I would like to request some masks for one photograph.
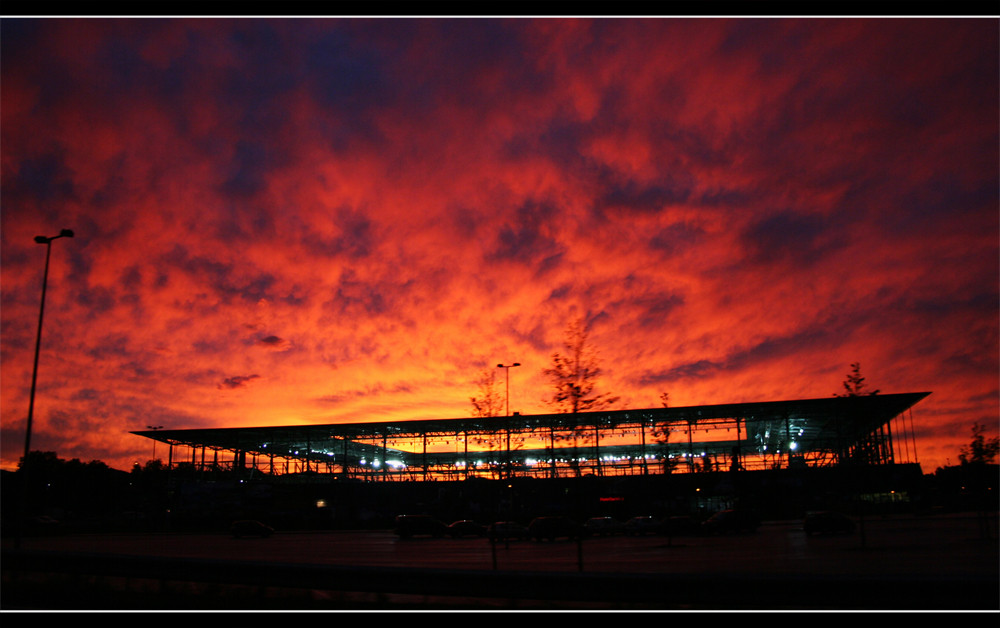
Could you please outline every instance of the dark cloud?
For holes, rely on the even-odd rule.
[[[819,215],[788,211],[784,211],[752,223],[743,233],[741,238],[750,263],[773,264],[777,263],[790,265],[800,268],[810,267],[845,245],[844,235],[840,231],[845,226]]]
[[[701,360],[691,363],[683,364],[658,372],[647,372],[640,379],[641,385],[654,385],[671,384],[710,376],[724,369],[721,365],[709,360]]]
[[[182,273],[192,280],[199,289],[209,290],[227,300],[236,299],[251,302],[255,302],[268,297],[276,281],[272,274],[260,271],[252,266],[223,261],[217,257],[205,254],[192,254],[186,246],[176,243],[170,251],[161,257],[161,267],[166,275],[173,273]]]
[[[29,202],[43,207],[48,204],[68,202],[76,198],[77,194],[72,177],[60,152],[54,151],[21,161],[13,172],[6,170],[3,194],[5,204]]]
[[[675,255],[703,243],[706,234],[703,228],[696,225],[684,223],[675,223],[661,229],[650,236],[649,245],[654,251],[658,251],[668,256]]]
[[[270,146],[259,141],[239,140],[236,145],[221,186],[222,193],[241,199],[251,198],[265,188],[268,172],[273,168],[280,165],[280,161],[276,161]]]
[[[378,248],[377,233],[377,226],[365,212],[347,207],[340,207],[329,211],[330,216],[329,221],[336,231],[336,235],[324,235],[308,229],[303,225],[300,243],[309,253],[321,259],[340,257],[352,260],[362,260],[375,252]]]
[[[636,181],[611,182],[603,195],[598,201],[598,206],[613,209],[644,212],[658,212],[675,204],[683,203],[690,198],[690,190],[683,183],[671,181],[669,178],[654,185],[646,185]]]
[[[235,376],[224,379],[218,386],[219,389],[233,389],[245,387],[250,381],[260,378],[260,376],[256,374],[244,376]]]
[[[284,351],[291,348],[292,344],[289,340],[275,335],[269,335],[257,339],[256,342],[260,345],[269,349],[277,351]]]
[[[323,33],[307,44],[305,52],[304,77],[320,105],[332,112],[348,115],[350,121],[356,123],[367,118],[374,108],[388,107],[393,105],[394,92],[391,88],[392,80],[386,74],[383,55],[378,49],[367,45],[346,31],[337,29],[332,29]],[[278,68],[279,72],[287,73],[287,68]]]

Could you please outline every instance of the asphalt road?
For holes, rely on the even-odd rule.
[[[486,539],[417,538],[402,540],[389,531],[278,532],[270,538],[234,538],[226,534],[96,534],[24,538],[23,549],[276,562],[371,566],[548,571],[599,571],[645,573],[701,573],[723,571],[730,573],[896,574],[959,575],[996,575],[1000,561],[997,544],[997,520],[995,514],[985,535],[980,521],[973,515],[944,517],[896,517],[868,519],[852,535],[806,536],[800,522],[765,522],[756,532],[722,536],[631,537],[623,536],[588,538],[579,543],[563,539],[552,542],[520,541],[492,544]]]
[[[494,573],[513,572],[551,574],[656,574],[676,576],[759,578],[778,576],[785,578],[884,578],[888,581],[917,578],[947,579],[960,578],[995,582],[1000,565],[995,514],[987,527],[974,515],[941,517],[892,517],[868,519],[852,535],[806,536],[800,522],[765,522],[757,532],[722,536],[633,537],[619,536],[550,542],[518,541],[492,544],[485,539],[416,538],[404,540],[387,531],[278,532],[269,538],[236,538],[223,534],[96,534],[25,538],[23,550],[264,563],[439,570]],[[904,609],[909,602],[900,599],[898,606]],[[839,601],[830,600],[833,609]]]

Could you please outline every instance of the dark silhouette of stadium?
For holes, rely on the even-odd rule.
[[[197,469],[221,469],[271,475],[315,473],[369,481],[432,481],[513,477],[558,478],[591,475],[603,477],[695,472],[836,467],[850,464],[885,465],[909,461],[911,445],[904,415],[930,392],[564,414],[314,425],[137,431],[132,433],[169,444],[169,466],[187,461]]]

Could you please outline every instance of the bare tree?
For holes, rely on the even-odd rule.
[[[654,441],[658,446],[662,456],[663,461],[662,466],[665,473],[672,473],[677,464],[676,460],[670,457],[670,444],[671,430],[669,421],[665,421],[653,426],[653,433]],[[665,408],[669,408],[669,393],[665,392],[660,395],[661,404]]]
[[[596,382],[601,373],[596,352],[588,343],[589,330],[583,319],[576,319],[566,327],[564,342],[565,355],[557,352],[552,355],[552,366],[542,372],[550,381],[554,390],[552,396],[544,401],[560,413],[576,413],[608,409],[618,402],[619,398],[606,393],[595,394]],[[591,442],[598,438],[598,428],[596,424],[592,426],[576,424],[568,433],[555,438],[559,440],[571,440],[569,464],[578,477],[582,472],[577,455],[578,441]]]
[[[496,380],[496,370],[488,368],[483,370],[476,382],[479,390],[479,396],[470,398],[473,416],[479,418],[493,417],[502,415],[504,407],[504,397]]]
[[[470,398],[472,409],[472,416],[478,418],[490,418],[502,416],[504,412],[504,396],[501,388],[496,379],[496,370],[491,368],[485,368],[475,381],[479,392],[479,396]],[[475,442],[486,447],[491,452],[499,452],[503,447],[504,435],[496,430],[488,429],[485,433],[481,433],[474,438]],[[500,478],[500,468],[491,464],[490,471],[495,478]]]
[[[846,392],[843,394],[833,396],[848,397],[875,395],[879,393],[879,390],[869,391],[865,391],[865,379],[861,374],[860,362],[856,362],[851,365],[851,372],[847,374],[843,386]]]
[[[618,402],[619,397],[604,393],[595,395],[596,381],[601,372],[595,350],[588,344],[589,328],[582,319],[577,319],[569,324],[565,332],[564,346],[566,354],[554,353],[552,357],[552,366],[544,371],[554,389],[553,396],[545,401],[560,413],[573,413],[591,411],[597,411],[611,407]]]

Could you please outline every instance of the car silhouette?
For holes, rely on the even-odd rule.
[[[803,529],[807,535],[819,535],[850,534],[854,532],[855,528],[855,522],[842,513],[832,511],[807,512],[803,522]]]
[[[565,517],[559,516],[544,516],[533,519],[528,527],[530,537],[538,541],[545,540],[554,541],[558,538],[577,539],[581,538],[584,533],[584,528],[579,524]]]
[[[445,536],[448,532],[448,527],[443,523],[427,515],[398,515],[395,520],[395,532],[400,538],[407,539],[416,536],[423,536],[440,537]]]
[[[656,534],[660,528],[660,523],[654,516],[637,516],[631,518],[624,523],[622,528],[625,534],[632,536],[640,536],[648,534]]]
[[[585,534],[592,536],[611,536],[620,533],[624,531],[622,524],[611,517],[593,517],[584,522],[583,526]]]
[[[487,537],[492,541],[526,540],[530,537],[528,527],[515,522],[505,521],[497,522],[490,525],[487,531]]]
[[[232,523],[230,527],[230,531],[235,538],[254,537],[266,538],[270,536],[274,533],[274,529],[267,525],[255,520],[240,520]]]
[[[481,537],[485,536],[487,531],[484,526],[472,520],[459,520],[448,525],[447,534],[453,538],[459,538],[469,536]]]

